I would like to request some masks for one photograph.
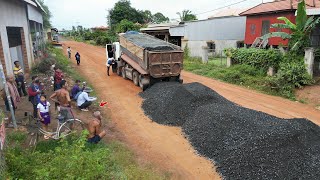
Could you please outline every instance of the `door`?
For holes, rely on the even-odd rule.
[[[262,36],[269,33],[270,31],[270,21],[269,20],[265,20],[263,21],[262,22],[262,31],[261,36]]]

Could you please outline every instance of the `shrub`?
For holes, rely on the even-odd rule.
[[[288,53],[288,54],[284,56],[283,60],[279,65],[279,69],[277,74],[273,77],[269,78],[269,85],[277,91],[283,96],[292,99],[294,99],[294,89],[297,88],[301,88],[302,86],[311,84],[313,81],[310,75],[307,73],[304,62],[303,57],[296,54],[290,53]]]
[[[32,73],[34,74],[41,73],[47,73],[50,69],[52,65],[56,63],[55,59],[51,56],[48,56],[48,57],[35,64],[32,69]]]
[[[280,52],[273,49],[267,50],[263,49],[249,48],[241,48],[239,49],[226,49],[225,52],[229,56],[230,56],[234,59],[235,63],[244,64],[250,65],[257,68],[262,69],[267,72],[268,67],[272,66],[277,69],[281,60],[282,57]]]

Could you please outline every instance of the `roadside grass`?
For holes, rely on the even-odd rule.
[[[98,144],[88,144],[86,141],[87,131],[84,131],[82,138],[78,139],[70,138],[64,139],[57,141],[55,140],[41,141],[37,143],[36,147],[26,147],[27,136],[26,132],[15,131],[7,133],[7,147],[4,152],[6,167],[4,175],[7,179],[24,179],[28,180],[39,179],[140,179],[144,180],[153,179],[158,180],[171,178],[169,173],[156,171],[151,164],[143,165],[138,164],[135,155],[125,145],[118,141],[113,141],[108,143],[102,142]],[[53,56],[58,67],[74,80],[77,79],[83,81],[87,80],[71,66],[71,62],[63,53],[62,49],[57,49],[50,47],[49,51]]]
[[[116,141],[106,144],[102,143],[98,144],[88,144],[86,141],[87,131],[84,132],[81,138],[72,137],[68,137],[59,141],[53,140],[39,142],[35,147],[24,148],[23,142],[16,143],[14,139],[8,139],[8,147],[5,151],[7,171],[6,174],[7,179],[47,179],[144,179],[142,180],[153,179],[157,180],[170,178],[166,175],[160,175],[149,167],[142,167],[137,164],[132,153],[122,144]],[[14,131],[9,133],[10,136],[16,137],[21,135],[21,132]]]
[[[226,60],[223,59],[223,64],[221,64],[220,58],[216,59],[209,59],[209,62],[206,64],[202,63],[200,59],[196,58],[186,58],[184,61],[184,70],[200,75],[207,77],[216,79],[225,82],[238,85],[261,92],[271,95],[280,96],[284,96],[273,89],[268,85],[269,80],[265,73],[261,70],[260,70],[248,65],[235,65],[228,68],[226,66]],[[288,98],[293,99],[294,98]]]

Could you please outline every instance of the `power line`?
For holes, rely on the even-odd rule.
[[[224,6],[211,10],[195,14],[196,16],[199,15],[208,13],[214,11],[229,7],[234,5],[242,3],[247,1],[249,0],[242,0],[237,2]],[[173,18],[175,19],[170,19],[172,20],[176,20],[181,18]]]

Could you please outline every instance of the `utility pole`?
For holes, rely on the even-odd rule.
[[[11,114],[11,118],[15,129],[17,129],[17,125],[16,121],[13,107],[10,94],[8,88],[6,81],[6,80],[2,64],[0,62],[0,76],[2,80],[6,95],[8,101],[9,107]]]

